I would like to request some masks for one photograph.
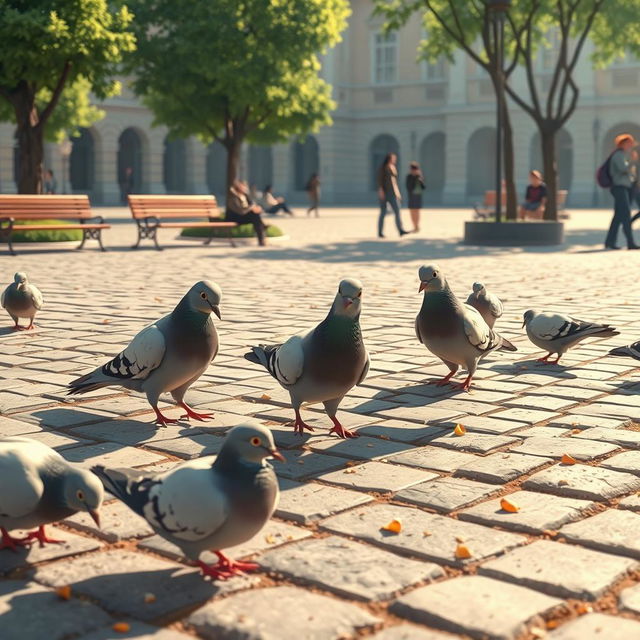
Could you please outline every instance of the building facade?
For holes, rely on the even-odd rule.
[[[323,58],[322,76],[333,85],[337,108],[333,115],[333,125],[303,139],[271,147],[244,147],[241,174],[261,190],[267,183],[294,202],[304,200],[304,187],[311,172],[320,173],[324,204],[371,204],[375,202],[374,171],[388,151],[397,152],[402,176],[411,160],[421,162],[427,183],[427,199],[431,205],[456,206],[473,203],[495,184],[495,103],[490,79],[460,51],[452,63],[442,60],[434,64],[416,62],[416,48],[425,35],[417,15],[399,33],[383,35],[380,18],[373,17],[371,0],[352,0],[352,14],[342,42]],[[63,154],[64,145],[46,145],[45,164],[56,173],[59,192],[88,193],[94,204],[115,204],[121,201],[121,188],[127,168],[131,169],[134,193],[213,193],[220,197],[224,194],[226,151],[217,143],[206,147],[195,139],[170,141],[164,127],[152,127],[152,115],[125,86],[122,95],[100,104],[107,116],[72,141],[69,157]],[[575,74],[581,94],[577,109],[557,139],[560,188],[568,189],[570,206],[608,205],[609,196],[595,185],[594,172],[610,149],[615,135],[626,130],[640,139],[640,118],[636,112],[640,96],[640,61],[626,57],[605,70],[593,70],[588,43]],[[530,168],[542,169],[538,138],[532,119],[515,105],[511,105],[518,188],[523,191]],[[15,192],[15,163],[14,126],[0,123],[0,193]],[[554,56],[553,49],[542,51],[535,63],[541,89],[549,85]],[[523,95],[528,95],[523,73],[516,72],[514,82]]]

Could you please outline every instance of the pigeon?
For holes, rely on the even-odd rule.
[[[7,287],[2,294],[0,301],[1,306],[6,310],[15,323],[14,330],[30,330],[34,328],[34,318],[37,312],[41,310],[44,302],[41,292],[33,285],[29,283],[26,273],[19,272],[14,275],[14,282]],[[19,318],[30,318],[30,323],[27,327],[19,326]]]
[[[319,325],[307,332],[296,335],[279,345],[261,345],[254,347],[244,356],[249,361],[264,366],[275,379],[289,392],[295,415],[294,432],[301,434],[314,429],[302,420],[300,409],[303,402],[322,402],[326,412],[334,425],[330,432],[342,438],[357,437],[356,433],[345,429],[335,417],[339,404],[352,387],[362,383],[369,371],[369,357],[363,342],[359,320],[361,309],[362,284],[356,279],[348,278],[341,281],[331,308],[327,316]]]
[[[494,327],[496,320],[503,314],[503,305],[500,299],[494,294],[487,292],[484,284],[477,282],[473,284],[473,291],[469,296],[465,303],[477,309],[490,329]]]
[[[531,342],[536,346],[548,352],[546,356],[539,358],[538,362],[549,364],[557,364],[561,356],[569,349],[585,339],[591,337],[601,338],[619,335],[619,331],[607,324],[598,324],[575,319],[563,314],[548,312],[539,313],[533,310],[527,310],[524,314],[523,325]],[[555,352],[557,356],[555,361],[548,360]]]
[[[609,355],[618,356],[624,356],[633,358],[640,361],[640,340],[630,345],[616,348],[610,350]]]
[[[420,266],[419,273],[419,292],[424,291],[423,303],[415,321],[415,329],[418,340],[445,363],[451,372],[447,376],[436,382],[439,386],[447,385],[460,366],[464,366],[468,374],[464,382],[459,385],[460,389],[468,391],[479,361],[494,350],[517,351],[516,347],[489,327],[477,309],[459,301],[451,290],[438,264]]]
[[[139,332],[125,349],[113,359],[93,371],[69,383],[68,394],[80,394],[107,386],[115,385],[145,393],[148,401],[156,415],[156,423],[162,426],[179,422],[163,415],[158,408],[158,400],[161,393],[170,392],[176,403],[187,412],[180,418],[191,418],[200,421],[212,418],[211,414],[199,414],[186,404],[184,397],[187,390],[203,374],[218,352],[218,334],[211,318],[211,311],[221,318],[219,307],[222,293],[218,285],[209,281],[201,281],[194,284],[171,313]]]
[[[127,469],[110,469],[97,465],[91,469],[102,480],[104,487],[136,513],[144,518],[158,535],[180,548],[184,555],[199,566],[204,576],[223,580],[234,575],[259,568],[257,564],[234,561],[225,556],[221,550],[241,544],[253,538],[263,527],[275,510],[279,495],[278,481],[272,467],[265,459],[271,457],[284,461],[282,454],[276,449],[270,429],[256,423],[247,423],[236,426],[228,432],[218,457],[208,456],[183,463],[171,470],[159,473]],[[200,560],[200,555],[209,549],[218,556],[218,564],[208,565]]]
[[[0,439],[0,528],[1,536],[0,549],[9,548],[15,551],[17,546],[25,546],[38,539],[39,544],[63,542],[48,537],[45,531],[45,525],[62,520],[80,511],[87,511],[99,527],[99,511],[104,495],[103,486],[95,475],[66,461],[60,454],[38,441],[24,437],[8,437]],[[27,529],[37,527],[37,531],[32,532],[23,538],[12,537],[8,532],[15,529]]]

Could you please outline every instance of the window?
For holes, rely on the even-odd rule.
[[[623,55],[618,57],[611,63],[611,67],[635,67],[640,66],[640,59],[630,52],[626,52]]]
[[[446,80],[447,66],[447,62],[445,56],[441,56],[434,62],[427,62],[425,68],[425,80],[433,82],[440,82]]]
[[[386,34],[378,33],[374,34],[373,67],[373,82],[376,84],[386,84],[395,82],[397,69],[397,44],[396,33],[390,33]]]

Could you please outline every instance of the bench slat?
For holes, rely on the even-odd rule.
[[[24,231],[41,230],[70,230],[93,229],[110,229],[112,225],[106,224],[63,224],[59,225],[17,225],[12,228],[14,232],[22,230]]]

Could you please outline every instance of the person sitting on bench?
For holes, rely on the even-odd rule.
[[[543,181],[542,174],[536,170],[532,170],[529,175],[529,184],[526,190],[525,201],[519,206],[519,219],[524,220],[528,217],[535,219],[542,219],[544,210],[546,205],[547,195],[547,188]]]
[[[288,206],[284,198],[280,196],[274,196],[271,185],[266,185],[262,195],[262,203],[265,213],[272,214],[276,214],[282,211],[293,217],[293,213]]]
[[[253,203],[248,197],[248,188],[245,182],[236,179],[229,191],[229,195],[226,206],[225,219],[231,222],[235,222],[239,224],[252,224],[255,230],[258,239],[258,243],[261,247],[266,245],[265,234],[267,227],[263,222],[261,216],[263,209],[258,205]]]

